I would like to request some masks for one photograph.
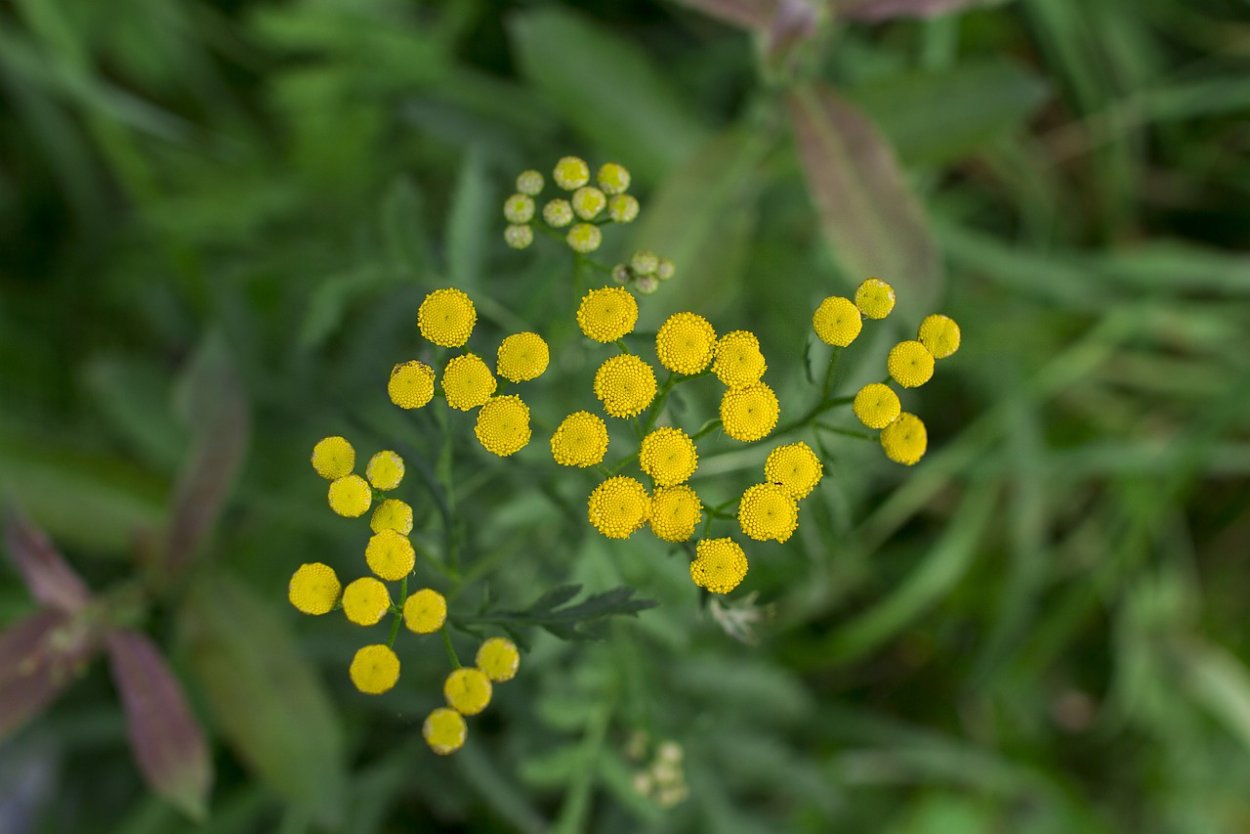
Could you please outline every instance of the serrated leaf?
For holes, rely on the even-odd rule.
[[[5,540],[10,557],[16,565],[34,599],[48,607],[71,614],[81,609],[89,600],[90,592],[78,573],[71,568],[45,533],[11,506],[5,513]]]
[[[81,674],[86,664],[98,651],[99,641],[94,629],[88,622],[59,611],[41,610],[0,633],[0,741],[50,704],[69,683]]]
[[[576,605],[565,605],[581,590],[579,584],[558,587],[546,593],[527,609],[515,611],[492,611],[462,621],[466,624],[489,623],[507,628],[540,627],[563,640],[594,640],[602,637],[607,617],[627,615],[631,616],[658,604],[652,600],[634,598],[634,589],[624,586],[590,596]]]

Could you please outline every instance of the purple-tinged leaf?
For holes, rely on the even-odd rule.
[[[108,635],[107,644],[112,675],[126,711],[130,744],[136,761],[151,788],[193,819],[202,820],[206,813],[206,802],[212,781],[212,765],[203,733],[187,702],[181,685],[168,666],[159,649],[145,634],[120,629]]]
[[[808,86],[790,92],[786,101],[809,190],[820,215],[823,231],[842,270],[853,283],[875,275],[896,286],[900,311],[909,319],[918,320],[922,312],[929,311],[941,291],[942,266],[923,211],[909,187],[893,151],[872,122],[847,101],[828,88]]]
[[[782,59],[798,45],[812,37],[816,32],[819,25],[820,13],[811,0],[778,0],[773,17],[769,25],[765,53],[774,61]]]
[[[55,610],[41,610],[0,633],[0,741],[45,708],[81,671],[98,649],[97,635],[86,621]]]
[[[677,0],[680,4],[696,9],[713,18],[746,29],[767,29],[771,25],[779,0]]]
[[[988,5],[984,0],[843,0],[837,4],[842,16],[852,19],[868,22],[878,22],[898,18],[930,18],[954,12],[968,7]]]
[[[85,606],[91,596],[87,586],[56,549],[46,534],[16,509],[10,508],[5,512],[5,539],[8,551],[33,598],[45,606],[67,613],[75,613]]]

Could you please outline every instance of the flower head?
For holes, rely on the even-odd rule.
[[[467,294],[456,288],[446,288],[433,291],[426,296],[418,309],[418,325],[422,336],[432,343],[444,347],[460,347],[466,343],[476,323],[476,312],[474,304]]]
[[[535,210],[535,205],[532,197],[522,193],[518,193],[511,196],[505,201],[503,211],[505,218],[510,224],[528,224],[533,217]]]
[[[865,317],[873,319],[883,319],[887,317],[895,305],[895,293],[891,285],[877,278],[868,278],[857,288],[855,296],[855,304]]]
[[[433,397],[435,389],[435,372],[428,364],[415,360],[394,365],[388,383],[388,395],[394,404],[405,409],[421,408],[429,403]]]
[[[580,223],[572,226],[566,236],[566,243],[572,250],[581,254],[587,254],[598,249],[602,242],[602,232],[598,226],[588,223]]]
[[[517,191],[530,196],[535,196],[542,191],[544,184],[544,179],[541,173],[535,170],[526,170],[517,176],[516,185]]]
[[[560,159],[553,170],[553,179],[560,188],[571,191],[586,185],[590,176],[589,168],[586,162],[578,157],[567,156]]]
[[[637,250],[632,255],[630,261],[630,267],[636,275],[641,276],[650,275],[654,274],[658,266],[659,260],[658,256],[653,252],[649,250]]]
[[[916,416],[910,413],[904,412],[881,432],[880,440],[886,455],[891,461],[910,466],[918,462],[925,453],[927,446],[927,433],[923,422]]]
[[[424,739],[433,752],[439,755],[447,755],[461,748],[465,742],[467,735],[467,725],[463,716],[455,710],[445,707],[440,707],[433,710],[424,721],[422,731]]]
[[[961,332],[956,322],[947,316],[939,314],[934,314],[926,317],[921,323],[918,333],[918,339],[930,352],[937,359],[947,358],[958,350],[961,340]]]
[[[685,375],[698,374],[707,368],[713,357],[717,342],[715,331],[710,323],[703,317],[690,312],[680,312],[670,316],[659,328],[656,338],[656,352],[661,365],[670,370]]]
[[[908,340],[897,343],[890,351],[887,358],[887,369],[891,377],[900,385],[906,388],[919,387],[931,379],[934,369],[934,357],[920,341]]]
[[[483,711],[491,700],[492,686],[489,678],[482,670],[472,667],[463,667],[453,670],[447,677],[444,684],[444,694],[448,705],[464,716],[475,715]]]
[[[489,368],[481,358],[472,353],[467,353],[449,360],[443,371],[442,385],[449,406],[457,410],[466,411],[484,404],[494,393],[497,383]]]
[[[533,231],[531,226],[527,224],[515,224],[506,226],[504,233],[505,243],[511,248],[521,250],[529,247],[533,241]]]
[[[613,222],[622,224],[631,222],[636,219],[640,211],[639,201],[634,196],[627,194],[619,194],[610,198],[608,202],[608,209],[609,215]]]
[[[615,342],[633,330],[638,318],[638,305],[632,294],[622,287],[603,287],[589,292],[582,298],[576,316],[579,327],[586,337],[602,343]]]
[[[355,580],[347,585],[343,592],[342,598],[343,610],[348,620],[355,624],[363,626],[372,626],[379,622],[389,609],[390,597],[386,586],[380,581],[372,577],[364,577]]]
[[[415,592],[408,597],[403,606],[403,618],[406,628],[418,634],[431,634],[442,628],[446,620],[447,612],[447,605],[445,597],[435,589],[425,588]]]
[[[400,456],[393,451],[386,450],[379,452],[372,456],[366,468],[366,477],[374,488],[380,490],[390,490],[396,488],[403,479],[405,472],[404,462]]]
[[[813,329],[821,340],[828,344],[839,347],[848,347],[861,332],[863,324],[860,310],[849,299],[838,296],[831,296],[824,299],[814,312],[812,319]]]
[[[901,413],[901,404],[898,396],[889,386],[882,383],[869,383],[860,389],[853,400],[852,409],[857,418],[868,428],[881,429],[889,425]]]
[[[658,262],[655,274],[658,279],[662,281],[670,280],[675,275],[675,265],[673,261],[666,257],[661,257]]]
[[[496,373],[511,382],[523,382],[535,379],[544,373],[549,363],[549,349],[547,343],[539,334],[531,332],[521,332],[506,337],[498,348]]]
[[[698,461],[695,443],[687,433],[678,428],[660,427],[647,434],[641,442],[639,456],[641,469],[660,486],[669,486],[687,481],[695,471]]]
[[[614,539],[625,539],[648,521],[651,511],[651,500],[642,484],[635,479],[627,476],[615,476],[604,481],[595,488],[588,499],[588,518],[592,525],[606,537]]]
[[[557,198],[546,203],[543,209],[543,218],[548,225],[557,228],[562,228],[569,225],[573,221],[574,215],[572,207],[568,201],[562,198]]]
[[[531,436],[529,408],[520,397],[513,395],[493,396],[479,410],[475,427],[475,434],[482,446],[489,451],[501,457],[509,456],[527,446]]]
[[[596,372],[593,386],[596,397],[603,403],[605,411],[613,417],[624,418],[636,416],[649,406],[657,392],[654,373],[648,364],[631,353],[609,357]]]
[[[585,186],[576,190],[571,197],[571,204],[576,215],[580,218],[588,221],[592,220],[602,212],[606,206],[607,200],[603,192],[592,186]]]
[[[729,537],[700,540],[696,547],[696,557],[690,567],[691,578],[696,586],[718,594],[727,594],[738,586],[747,573],[748,563],[745,554],[740,546]]]
[[[778,485],[797,501],[806,498],[819,483],[823,475],[823,465],[820,459],[807,443],[800,441],[775,447],[766,458],[764,470],[767,481]]]
[[[602,419],[596,415],[585,411],[578,411],[566,417],[559,425],[551,438],[550,445],[553,457],[558,464],[566,466],[588,467],[599,464],[605,456],[609,441],[607,429]]]
[[[623,166],[617,163],[610,162],[602,165],[597,173],[597,181],[603,192],[609,195],[619,195],[628,190],[631,180],[630,172]]]
[[[353,474],[331,481],[328,492],[328,501],[332,510],[340,516],[357,518],[367,512],[372,502],[372,492],[368,484],[362,477]]]
[[[349,674],[352,681],[359,691],[365,694],[381,694],[393,688],[399,677],[400,665],[398,658],[388,646],[381,644],[376,644],[363,647],[357,651],[350,665]]]
[[[649,523],[652,531],[659,539],[669,542],[683,542],[691,538],[702,519],[702,503],[695,491],[686,483],[657,489],[652,497],[651,512]]]
[[[385,580],[394,581],[401,579],[411,573],[415,565],[415,551],[409,539],[395,530],[385,529],[372,535],[366,546],[366,562],[373,573]]]
[[[740,527],[747,536],[757,541],[767,541],[772,540],[782,543],[788,540],[797,527],[798,507],[794,498],[787,489],[776,483],[763,483],[749,487],[743,494],[739,504],[738,515]]]
[[[288,595],[289,600],[294,607],[303,613],[313,615],[323,615],[332,610],[340,597],[341,585],[333,569],[322,563],[308,563],[300,566],[292,576],[289,584]]]
[[[406,537],[413,529],[413,508],[407,503],[398,499],[388,498],[379,503],[371,518],[370,525],[372,531],[376,533],[386,530],[392,530]]]
[[[759,382],[768,367],[760,349],[758,340],[752,332],[739,330],[724,334],[718,339],[715,349],[715,358],[712,369],[717,378],[729,388],[741,388]]]
[[[477,651],[475,660],[476,666],[494,682],[505,682],[514,678],[518,670],[520,657],[517,647],[512,641],[502,637],[493,637],[486,640]]]
[[[311,462],[318,475],[329,480],[345,477],[353,471],[355,464],[355,452],[353,446],[342,436],[331,436],[324,438],[316,443],[312,453]]]
[[[773,390],[766,383],[758,382],[746,387],[728,389],[723,395],[720,406],[720,417],[725,434],[734,439],[744,442],[756,441],[767,436],[776,425],[779,415],[779,402]]]

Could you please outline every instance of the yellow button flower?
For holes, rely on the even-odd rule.
[[[445,597],[434,589],[425,588],[417,591],[410,595],[403,605],[403,617],[406,628],[418,634],[431,634],[442,628],[446,620],[447,612],[447,605]]]
[[[650,432],[641,442],[639,456],[641,469],[660,486],[669,486],[687,481],[697,468],[698,457],[694,441],[681,428],[661,427]]]
[[[356,652],[349,669],[350,678],[358,690],[365,694],[381,694],[393,688],[399,677],[400,665],[398,658],[388,646],[381,644],[376,644],[363,647]]]
[[[758,340],[751,332],[742,330],[729,332],[719,338],[716,344],[714,361],[712,370],[721,383],[730,388],[742,388],[759,382],[767,368]]]
[[[363,626],[372,626],[379,622],[388,611],[390,606],[389,592],[383,583],[372,577],[363,577],[348,584],[343,592],[342,599],[343,610],[348,620],[355,624]]]
[[[772,540],[782,543],[788,540],[796,528],[798,519],[798,506],[788,490],[777,484],[765,483],[749,487],[743,494],[739,504],[738,517],[741,529],[749,537],[757,541],[767,541]]]
[[[418,325],[422,336],[432,343],[444,347],[460,347],[468,341],[476,322],[476,312],[474,304],[467,294],[456,288],[446,288],[433,291],[426,296],[418,309]]]
[[[631,180],[630,172],[620,164],[610,162],[602,165],[597,173],[597,181],[603,192],[609,195],[619,195],[628,190]]]
[[[691,578],[696,586],[718,594],[727,594],[738,586],[747,573],[748,563],[745,554],[740,546],[729,537],[713,539],[706,539],[699,541],[696,547],[696,557],[690,567]]]
[[[720,404],[720,417],[725,435],[743,442],[756,441],[767,436],[777,424],[779,413],[779,402],[773,390],[764,383],[758,382],[747,387],[726,389]]]
[[[353,471],[355,464],[355,452],[353,446],[342,436],[331,436],[324,438],[316,443],[312,453],[311,462],[317,474],[326,479],[333,480],[347,476]]]
[[[934,357],[921,342],[912,340],[900,342],[893,347],[887,356],[887,370],[892,379],[905,388],[919,387],[931,379],[934,371]]]
[[[388,383],[388,395],[394,404],[405,409],[415,409],[423,407],[432,400],[435,390],[435,372],[428,364],[415,360],[394,365]]]
[[[529,408],[520,397],[514,395],[494,396],[484,404],[478,413],[475,429],[475,434],[482,446],[489,451],[501,457],[507,457],[527,446],[531,436]]]
[[[505,201],[503,211],[506,220],[512,224],[526,224],[532,219],[535,211],[535,203],[531,196],[519,193],[511,196]]]
[[[467,725],[463,716],[451,708],[441,707],[432,711],[424,721],[422,732],[427,745],[438,755],[447,755],[461,748],[465,742],[467,735]]]
[[[368,566],[377,576],[389,581],[395,581],[403,578],[411,573],[415,565],[415,551],[408,537],[390,529],[375,533],[367,543],[365,555]]]
[[[549,363],[549,349],[547,343],[539,334],[531,332],[522,332],[505,337],[498,350],[496,372],[500,376],[512,382],[523,382],[536,379],[544,373]]]
[[[702,519],[702,503],[695,491],[686,483],[657,489],[652,497],[652,507],[649,522],[651,530],[659,539],[669,542],[683,542],[689,540]]]
[[[881,432],[880,439],[885,453],[890,460],[905,465],[915,465],[923,456],[927,447],[927,433],[923,422],[915,415],[904,412]]]
[[[956,322],[947,316],[939,314],[933,314],[924,319],[919,328],[919,341],[928,349],[935,359],[941,359],[949,357],[957,351],[961,342],[961,332]]]
[[[409,504],[401,500],[388,498],[379,503],[372,516],[370,523],[371,530],[376,533],[386,530],[392,530],[406,537],[413,530],[413,510]]]
[[[354,518],[362,515],[367,512],[372,502],[372,493],[366,481],[358,475],[349,475],[330,482],[328,493],[328,501],[332,510],[341,516]]]
[[[568,226],[574,220],[574,213],[571,205],[566,199],[553,199],[544,206],[543,217],[547,224],[556,228],[562,228]]]
[[[821,480],[823,475],[823,465],[820,459],[807,443],[801,441],[779,446],[771,451],[765,463],[764,471],[767,481],[781,486],[794,500],[801,500],[811,493]]]
[[[634,330],[638,316],[638,303],[629,291],[620,287],[603,287],[589,292],[582,298],[576,316],[579,327],[586,337],[605,344],[615,342]]]
[[[637,199],[631,195],[621,194],[610,198],[608,204],[609,215],[613,222],[622,224],[631,222],[636,219],[640,211],[640,205]]]
[[[603,420],[598,416],[585,411],[578,411],[566,417],[559,425],[553,434],[550,443],[553,459],[559,464],[565,466],[588,467],[601,463],[607,451],[609,440],[608,433]]]
[[[566,242],[572,250],[581,254],[588,254],[597,250],[602,242],[602,232],[598,226],[588,223],[580,223],[573,226],[566,235]]]
[[[895,305],[895,293],[891,285],[877,278],[868,278],[857,288],[855,296],[855,304],[865,317],[873,319],[883,319],[887,317]]]
[[[526,170],[517,176],[516,185],[517,191],[525,195],[534,196],[538,195],[542,190],[544,186],[544,179],[541,173],[535,170]]]
[[[482,405],[495,393],[497,382],[490,369],[482,359],[473,353],[467,353],[450,360],[444,368],[442,382],[444,392],[449,406],[458,410],[467,411]]]
[[[505,228],[504,235],[505,242],[510,248],[520,250],[527,248],[533,243],[533,231],[531,226],[527,225],[509,225]]]
[[[871,383],[862,387],[855,396],[852,406],[853,411],[858,419],[868,428],[881,429],[889,425],[901,413],[901,404],[897,395],[889,386],[882,383]]]
[[[605,410],[611,417],[628,418],[638,415],[650,405],[657,392],[656,382],[653,370],[646,362],[631,354],[624,354],[608,358],[596,372],[593,386],[595,395],[603,404]]]
[[[583,220],[593,220],[606,206],[607,200],[603,192],[592,186],[586,186],[576,190],[572,195],[571,204],[576,215]]]
[[[571,191],[586,185],[590,177],[589,167],[585,161],[577,157],[567,156],[560,159],[553,170],[553,179],[560,188]]]
[[[848,347],[861,332],[863,324],[860,310],[847,298],[831,295],[823,300],[813,314],[812,323],[813,329],[821,340],[828,344],[839,347]]]
[[[506,682],[514,678],[519,668],[519,651],[512,641],[502,637],[493,637],[486,640],[478,650],[475,660],[476,665],[493,683]]]
[[[322,563],[309,563],[301,565],[293,575],[289,583],[288,596],[289,600],[294,607],[303,613],[313,615],[323,615],[331,611],[339,599],[341,586],[336,574],[332,568]]]
[[[373,487],[380,490],[390,490],[396,488],[403,479],[405,472],[404,462],[400,456],[393,451],[386,450],[379,452],[372,456],[366,468],[366,476]]]
[[[679,374],[688,375],[698,374],[707,368],[713,357],[717,342],[716,334],[711,324],[703,317],[690,312],[679,312],[669,317],[659,328],[656,338],[656,352],[661,365]]]
[[[492,693],[492,683],[484,672],[477,668],[463,667],[452,671],[444,682],[444,694],[448,705],[463,715],[469,716],[478,714],[484,710],[490,702]]]
[[[607,538],[626,539],[648,521],[651,511],[651,500],[642,484],[633,478],[626,476],[616,476],[607,479],[595,488],[588,499],[588,517],[591,524]]]

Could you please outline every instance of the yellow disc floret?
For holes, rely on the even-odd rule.
[[[649,522],[652,532],[661,540],[671,542],[684,542],[692,537],[697,526],[702,521],[702,503],[695,491],[686,483],[657,489],[652,498],[652,504]]]
[[[603,211],[607,204],[607,200],[603,192],[592,186],[586,186],[576,190],[571,197],[571,204],[576,215],[583,220],[592,220]]]
[[[630,172],[620,164],[610,162],[602,165],[597,173],[597,181],[603,192],[609,195],[618,195],[628,190],[631,180]]]
[[[830,345],[841,347],[848,347],[860,333],[863,325],[861,312],[849,299],[838,296],[830,296],[823,300],[813,314],[812,325],[815,332],[821,340]]]
[[[366,468],[366,476],[370,483],[375,489],[384,490],[390,490],[396,488],[403,479],[405,472],[404,462],[400,456],[393,451],[386,450],[379,452],[372,456]]]
[[[488,676],[480,668],[464,667],[452,671],[444,682],[444,694],[448,705],[463,715],[470,716],[482,712],[490,702],[492,693],[492,685]]]
[[[730,388],[740,388],[759,382],[767,368],[758,340],[752,332],[739,330],[726,333],[716,342],[715,357],[712,370],[721,383]]]
[[[568,201],[558,197],[546,203],[543,210],[543,218],[548,225],[557,228],[562,228],[569,225],[574,220],[574,213],[572,207]]]
[[[612,343],[622,338],[633,330],[638,318],[638,307],[636,299],[628,290],[620,287],[603,287],[589,292],[582,298],[576,316],[579,327],[586,337],[602,343]]]
[[[874,277],[866,280],[857,288],[855,296],[855,305],[865,317],[873,319],[883,319],[887,317],[895,305],[895,293],[893,288],[886,282]]]
[[[363,577],[348,584],[343,592],[342,599],[343,610],[348,620],[355,624],[363,626],[372,626],[379,622],[388,611],[390,606],[390,597],[386,586],[380,581],[372,577]]]
[[[531,332],[522,332],[505,337],[498,350],[496,373],[509,381],[516,382],[530,381],[542,375],[549,365],[549,349],[547,343],[539,334]]]
[[[406,628],[418,634],[428,634],[436,632],[444,626],[447,615],[447,605],[445,597],[435,589],[425,588],[415,592],[408,597],[403,606],[403,618]]]
[[[679,312],[669,317],[659,328],[656,338],[656,350],[659,361],[666,368],[680,374],[691,375],[703,372],[712,360],[717,342],[716,334],[711,324],[703,317],[690,312]]]
[[[514,678],[519,667],[519,652],[516,645],[510,640],[500,637],[493,637],[486,640],[478,650],[475,660],[476,665],[491,681],[496,683],[509,681]]]
[[[920,341],[908,340],[897,343],[890,351],[887,358],[887,369],[891,378],[905,388],[919,387],[931,379],[934,371],[934,357]]]
[[[476,322],[476,311],[472,300],[463,291],[453,288],[445,288],[432,291],[425,297],[418,310],[418,325],[422,336],[432,343],[444,347],[459,347],[465,344],[469,338]]]
[[[353,471],[355,464],[355,452],[353,446],[342,436],[331,436],[324,438],[316,443],[312,453],[311,462],[317,474],[326,479],[333,480],[347,476]]]
[[[415,360],[394,365],[388,383],[388,395],[394,404],[405,409],[416,409],[427,405],[433,397],[435,390],[435,372],[428,364]]]
[[[463,716],[455,710],[445,707],[439,707],[432,711],[424,721],[422,731],[424,739],[433,752],[439,755],[448,755],[461,748],[467,737],[467,725]]]
[[[553,434],[550,443],[553,459],[559,464],[565,466],[587,467],[596,465],[602,462],[608,447],[609,439],[606,426],[600,417],[585,411],[578,411],[566,417],[559,425]]]
[[[328,491],[328,501],[332,510],[341,516],[356,518],[367,512],[372,502],[372,492],[367,482],[361,477],[357,475],[349,475],[332,481]]]
[[[511,196],[504,203],[503,211],[505,218],[512,224],[526,224],[532,219],[535,211],[535,206],[533,198],[525,194],[519,193]]]
[[[442,384],[448,405],[456,410],[467,411],[484,404],[495,393],[497,382],[490,369],[482,359],[473,353],[467,353],[449,360],[443,372]]]
[[[507,457],[519,451],[527,445],[531,436],[529,408],[519,396],[514,395],[494,396],[484,404],[478,413],[474,434],[485,449],[501,457]]]
[[[333,609],[340,596],[341,586],[336,574],[332,568],[322,563],[308,563],[300,566],[291,578],[288,590],[289,601],[295,608],[303,613],[313,615],[324,615]]]
[[[660,427],[650,432],[641,442],[639,454],[640,467],[659,486],[669,486],[687,481],[695,471],[698,461],[695,443],[687,433],[678,428]]]
[[[775,541],[782,543],[788,540],[796,528],[798,519],[798,505],[787,489],[778,484],[764,483],[749,487],[743,494],[739,504],[738,517],[741,529],[749,537],[757,541]]]
[[[713,539],[706,539],[699,541],[696,547],[696,557],[690,567],[691,577],[695,585],[713,593],[726,594],[738,586],[747,573],[748,563],[745,554],[740,546],[729,537]]]
[[[720,417],[724,433],[731,438],[744,442],[756,441],[767,436],[776,425],[779,415],[779,402],[773,390],[766,383],[758,382],[750,386],[726,390],[720,403]]]
[[[553,170],[553,179],[560,188],[571,191],[586,185],[590,177],[589,167],[585,161],[577,157],[567,156],[560,159]]]
[[[598,249],[602,242],[602,232],[598,226],[588,223],[580,223],[573,226],[566,235],[566,242],[573,251],[583,254],[587,254]]]
[[[392,530],[402,535],[408,535],[413,530],[413,508],[407,503],[398,499],[385,499],[376,508],[371,518],[370,525],[372,531],[376,533],[386,530]]]
[[[868,428],[881,429],[887,426],[899,416],[901,409],[899,397],[889,386],[882,383],[869,383],[860,389],[853,400],[852,409],[857,418]]]
[[[654,372],[646,362],[631,354],[624,354],[608,358],[596,372],[593,387],[595,395],[603,404],[605,411],[613,417],[626,418],[638,415],[651,404],[657,392]]]
[[[820,459],[807,443],[800,441],[779,446],[772,450],[765,462],[764,473],[767,481],[778,485],[797,501],[806,498],[819,483],[823,475],[823,465]]]
[[[365,694],[381,694],[393,688],[399,677],[400,665],[398,657],[387,645],[376,644],[363,647],[356,652],[349,669],[350,678],[359,691]]]
[[[947,316],[939,314],[933,314],[925,318],[921,323],[918,333],[918,339],[930,352],[937,359],[947,358],[958,350],[961,340],[961,332],[956,322]]]
[[[411,573],[415,565],[415,551],[408,537],[396,531],[387,529],[374,534],[366,545],[366,561],[369,567],[377,576],[389,581],[395,581],[403,578]]]
[[[651,500],[642,484],[635,479],[627,476],[615,476],[604,481],[595,488],[588,500],[588,517],[591,524],[605,536],[614,539],[625,539],[647,522],[651,512]]]
[[[904,412],[881,432],[880,439],[885,453],[890,460],[905,465],[915,465],[923,456],[927,447],[927,433],[923,422],[915,415]]]

